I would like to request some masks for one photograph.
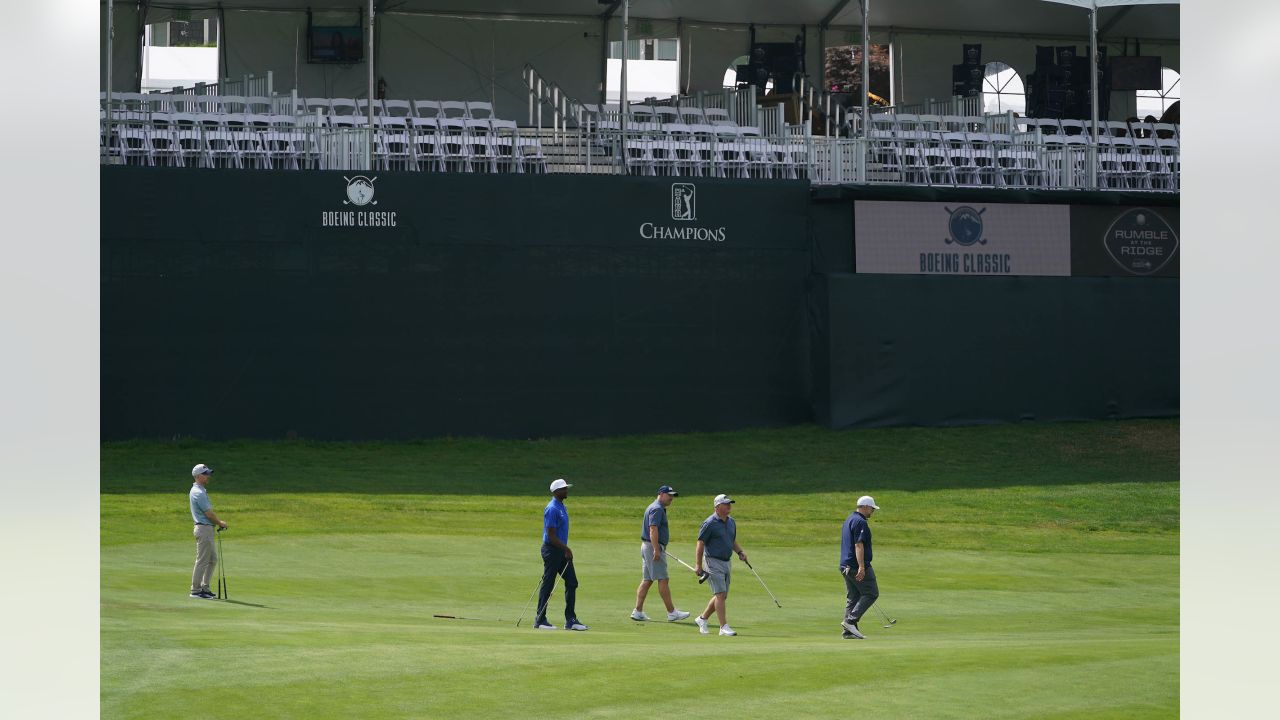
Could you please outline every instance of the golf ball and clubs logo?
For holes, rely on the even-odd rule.
[[[988,209],[977,210],[968,206],[961,206],[954,210],[944,207],[949,215],[947,227],[950,236],[944,240],[948,244],[955,244],[966,247],[976,244],[987,244],[983,236],[984,225],[982,215]]]
[[[377,205],[377,201],[373,199],[375,193],[374,182],[378,179],[359,175],[351,178],[342,178],[347,182],[346,195],[348,199],[343,201],[344,205],[364,206],[369,204]]]

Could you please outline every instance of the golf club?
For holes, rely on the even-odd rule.
[[[516,627],[519,627],[527,611],[529,605],[540,589],[542,585],[541,577],[534,589],[521,612],[520,616],[517,621]]]
[[[216,535],[218,543],[218,566],[219,576],[217,597],[220,599],[229,600],[229,589],[227,585],[225,574],[225,557],[222,544],[221,533],[225,528],[219,527]]]
[[[704,569],[700,574],[695,568],[668,551],[664,550],[664,553],[674,559],[681,564],[698,575],[698,583],[702,584],[709,578],[709,574]]]
[[[875,606],[888,624],[884,625],[885,628],[889,628],[897,622],[897,619],[891,618],[886,612],[886,611],[877,604]]]
[[[744,559],[744,562],[753,573],[762,586],[770,596],[778,607],[781,608],[781,605],[759,575],[754,569],[749,562]]]
[[[537,618],[541,618],[552,600],[552,594],[548,593],[547,596],[547,602],[543,602],[543,606],[539,607]],[[564,560],[564,567],[557,573],[562,580],[564,579],[564,571],[568,570],[568,564],[574,560],[570,556],[570,559]],[[538,585],[539,588],[543,587],[543,583],[539,582]],[[516,626],[521,626],[517,622]]]

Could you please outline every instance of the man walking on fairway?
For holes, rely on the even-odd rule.
[[[569,532],[569,517],[563,501],[568,497],[568,488],[573,487],[563,479],[557,479],[549,486],[553,497],[544,510],[542,556],[544,568],[538,599],[538,608],[534,628],[542,630],[553,630],[557,628],[546,620],[547,606],[557,575],[564,580],[566,630],[584,631],[589,628],[578,620],[575,610],[575,596],[578,583],[573,565],[573,554],[567,543]]]
[[[193,571],[189,598],[212,599],[218,597],[209,589],[209,582],[218,559],[215,549],[215,526],[226,529],[227,523],[219,518],[213,510],[205,487],[209,482],[213,470],[202,463],[192,467],[193,485],[189,493],[189,505],[194,524],[193,533],[196,539],[196,556]]]
[[[713,596],[704,610],[695,620],[701,634],[709,634],[707,620],[714,609],[720,626],[719,635],[732,637],[737,633],[727,624],[725,604],[730,582],[731,552],[736,552],[739,558],[746,563],[748,557],[736,540],[736,523],[730,516],[734,500],[721,493],[714,498],[714,513],[703,522],[699,531],[696,549],[695,571],[700,577],[704,564],[704,554]]]
[[[635,607],[630,617],[634,620],[643,621],[650,619],[643,611],[643,606],[651,585],[657,581],[660,595],[667,609],[667,620],[673,622],[687,618],[690,614],[674,607],[669,588],[669,578],[665,552],[669,539],[667,509],[679,493],[667,484],[658,489],[657,498],[647,507],[643,517],[641,534],[642,580],[637,590]]]
[[[871,532],[867,521],[878,508],[871,496],[862,496],[857,501],[857,509],[842,523],[840,569],[845,582],[847,602],[842,626],[844,639],[865,639],[857,624],[878,597],[878,587],[872,564],[872,543]]]

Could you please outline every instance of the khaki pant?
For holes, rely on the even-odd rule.
[[[196,539],[196,554],[190,593],[194,593],[202,590],[209,591],[209,582],[218,560],[215,545],[215,527],[210,525],[196,524],[193,530],[193,534]]]

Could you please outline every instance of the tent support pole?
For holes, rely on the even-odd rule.
[[[1090,49],[1091,91],[1090,95],[1091,117],[1090,188],[1098,188],[1098,166],[1097,168],[1099,105],[1097,29],[1097,8],[1095,4],[1090,11]]]
[[[868,136],[869,115],[869,91],[870,87],[869,64],[870,39],[869,34],[869,8],[870,0],[860,0],[862,15],[862,61],[861,72],[862,76],[861,99],[860,135],[865,138]]]

